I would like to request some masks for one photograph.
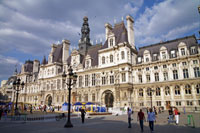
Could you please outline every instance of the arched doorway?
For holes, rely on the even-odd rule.
[[[52,104],[52,96],[50,94],[46,96],[45,104],[49,106],[53,105]]]
[[[102,101],[106,106],[107,107],[113,107],[114,97],[112,91],[108,90],[104,92],[102,96]]]

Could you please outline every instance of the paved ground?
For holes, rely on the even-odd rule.
[[[86,119],[85,124],[82,124],[80,118],[72,118],[71,122],[73,123],[74,127],[72,128],[64,128],[66,121],[62,120],[57,122],[54,119],[45,121],[38,122],[29,122],[25,123],[19,122],[7,122],[1,121],[0,124],[0,132],[3,133],[11,133],[15,132],[22,133],[72,133],[114,133],[112,132],[119,133],[139,133],[140,131],[139,125],[137,121],[136,120],[136,113],[134,113],[133,118],[134,118],[132,122],[132,128],[128,128],[127,120],[127,116],[126,115],[118,116],[91,116],[91,118]],[[167,112],[160,114],[157,116],[157,120],[155,124],[155,133],[170,133],[168,132],[175,133],[173,132],[180,133],[199,133],[200,131],[200,114],[198,113],[193,114],[195,118],[195,128],[189,127],[185,124],[187,124],[187,115],[181,114],[180,119],[180,124],[177,126],[173,124],[167,124]],[[146,123],[145,121],[144,132],[150,132],[149,129],[147,121]]]

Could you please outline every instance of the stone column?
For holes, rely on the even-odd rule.
[[[171,100],[170,103],[171,101],[171,106],[174,106],[174,88],[173,90],[174,86],[170,85],[172,86],[168,86],[170,87],[170,92]]]
[[[191,84],[191,90],[193,102],[194,107],[195,106],[197,106],[197,101],[196,94],[195,85],[193,84]]]
[[[185,97],[185,88],[184,90],[185,86],[186,85],[180,85],[180,89],[181,101],[185,103],[184,104],[183,106],[187,105],[186,104]]]
[[[143,88],[143,91],[144,103],[145,108],[147,106],[147,102],[146,97],[147,97],[146,88]]]
[[[161,86],[160,90],[161,88],[161,98],[162,102],[161,100],[161,106],[163,106],[163,108],[165,104],[164,93],[165,95],[164,90],[165,92],[164,86]]]

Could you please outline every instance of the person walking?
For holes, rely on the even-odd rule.
[[[131,128],[131,116],[132,112],[130,108],[128,106],[127,110],[128,120],[128,124],[129,124],[128,128]]]
[[[34,113],[32,111],[33,108],[31,104],[30,107],[30,114]]]
[[[3,113],[3,109],[0,105],[0,121]]]
[[[176,123],[177,126],[179,123],[179,114],[180,114],[177,108],[176,107],[174,111]]]
[[[186,113],[185,106],[183,107],[184,115]]]
[[[154,121],[156,121],[155,117],[155,113],[151,110],[153,109],[151,107],[148,113],[148,116],[149,126],[152,133],[154,130]]]
[[[169,120],[168,118],[168,124],[172,122],[173,122],[173,111],[171,107],[170,108],[168,112],[169,112],[169,118],[168,116]]]
[[[84,123],[85,115],[86,113],[84,109],[81,109],[81,113],[82,123]]]
[[[137,120],[139,119],[141,130],[142,133],[143,131],[143,125],[145,118],[145,116],[143,112],[142,113],[142,109],[141,108],[139,113],[138,111],[138,115]]]

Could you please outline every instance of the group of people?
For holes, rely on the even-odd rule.
[[[147,116],[148,114],[147,121],[149,122],[149,126],[151,131],[154,131],[154,123],[156,120],[156,116],[155,112],[153,112],[151,108],[148,110]],[[144,121],[146,121],[145,115],[144,114],[142,110],[141,108],[137,115],[137,122],[138,120],[140,125],[141,131],[142,132],[144,131],[143,124],[144,126]],[[131,128],[131,114],[133,114],[133,110],[132,112],[130,108],[127,109],[128,119],[128,128]]]
[[[169,110],[168,113],[169,111],[168,123],[170,123],[175,122],[176,124],[177,126],[179,123],[179,117],[180,113],[176,107],[173,111],[173,109],[171,106]],[[185,109],[184,112],[185,114]],[[174,120],[175,117],[175,121]]]

